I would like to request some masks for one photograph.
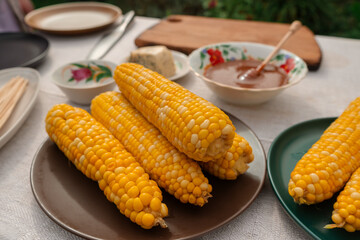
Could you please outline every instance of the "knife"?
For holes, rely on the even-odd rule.
[[[130,11],[124,15],[123,19],[119,26],[117,27],[112,31],[105,33],[100,39],[90,52],[88,56],[87,55],[87,59],[100,59],[106,55],[109,51],[120,39],[123,35],[129,24],[133,19],[136,13],[132,10]]]

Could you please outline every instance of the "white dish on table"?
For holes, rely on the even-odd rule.
[[[105,3],[89,2],[76,2],[74,3],[62,3],[40,8],[32,11],[25,16],[25,22],[31,27],[35,29],[54,34],[66,34],[66,35],[86,33],[102,29],[114,23],[122,13],[121,9],[114,5]]]
[[[31,68],[8,68],[0,71],[0,88],[6,84],[11,78],[18,76],[24,77],[29,81],[23,94],[16,105],[11,115],[0,130],[0,148],[4,145],[11,139],[24,123],[31,111],[34,106],[39,90],[39,85],[40,77],[39,73],[35,70]]]
[[[190,67],[188,63],[188,57],[183,53],[177,51],[171,50],[170,50],[173,56],[176,71],[174,75],[170,77],[168,77],[166,78],[172,81],[175,81],[183,77],[190,72]],[[127,56],[120,60],[120,64],[122,63],[129,62],[129,56]]]
[[[176,69],[176,74],[168,78],[170,80],[174,81],[185,76],[190,70],[190,69],[186,55],[182,53],[177,51],[171,50],[173,56]]]

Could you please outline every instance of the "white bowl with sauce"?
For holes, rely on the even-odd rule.
[[[305,62],[300,58],[291,52],[284,50],[280,50],[276,56],[269,62],[270,67],[275,67],[277,71],[288,77],[282,86],[279,83],[285,79],[274,81],[273,86],[264,86],[264,83],[257,85],[239,85],[235,83],[233,79],[237,77],[239,73],[234,70],[234,61],[241,61],[250,62],[255,60],[261,63],[275,47],[273,46],[258,43],[242,42],[222,42],[201,47],[193,51],[189,56],[189,64],[192,71],[205,82],[208,87],[222,99],[227,102],[240,105],[248,105],[264,103],[270,100],[286,89],[300,82],[306,76],[308,69]],[[212,70],[213,79],[207,77]]]

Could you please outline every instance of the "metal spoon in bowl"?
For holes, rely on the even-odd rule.
[[[291,25],[288,32],[287,32],[274,49],[267,57],[262,63],[255,68],[252,68],[247,71],[243,74],[238,77],[237,80],[240,83],[245,81],[254,79],[258,76],[259,76],[261,72],[266,65],[274,56],[280,49],[283,45],[296,31],[300,29],[302,25],[300,21],[296,20]]]

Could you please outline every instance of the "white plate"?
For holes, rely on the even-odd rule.
[[[21,76],[29,80],[29,82],[23,95],[15,107],[14,110],[9,118],[0,130],[0,148],[9,140],[12,138],[19,129],[27,118],[33,107],[39,91],[39,85],[40,77],[39,73],[35,70],[30,68],[8,68],[10,69],[0,70],[0,88],[8,82],[12,78],[17,76]]]
[[[190,71],[190,67],[188,63],[188,57],[184,54],[180,52],[172,50],[171,50],[174,60],[174,62],[176,70],[175,75],[172,76],[167,78],[168,79],[172,81],[174,81],[185,76]],[[127,56],[120,60],[120,64],[121,63],[129,62],[129,56]]]
[[[174,81],[186,75],[190,70],[189,63],[188,65],[188,60],[186,55],[182,53],[177,51],[171,50],[172,54],[173,55],[176,69],[176,71],[175,75],[172,76],[167,79]]]
[[[25,17],[25,21],[30,27],[47,32],[58,34],[80,34],[98,30],[107,26],[115,22],[121,14],[121,9],[113,5],[104,3],[88,2],[77,2],[75,3],[69,3],[57,4],[37,9],[28,13]]]

